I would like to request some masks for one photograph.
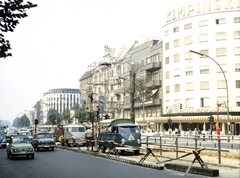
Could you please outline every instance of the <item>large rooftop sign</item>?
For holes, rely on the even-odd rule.
[[[198,3],[192,4],[182,7],[181,7],[166,14],[166,23],[169,23],[175,20],[179,20],[178,19],[190,16],[195,15],[206,13],[210,13],[213,12],[230,10],[239,9],[240,7],[240,0],[213,0],[211,1],[203,1]]]

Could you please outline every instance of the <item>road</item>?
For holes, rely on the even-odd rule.
[[[207,178],[204,176],[189,174],[185,176],[183,172],[173,171],[164,169],[165,170],[159,170],[142,167],[128,164],[107,159],[102,158],[80,153],[64,150],[57,148],[53,151],[36,151],[34,160],[21,157],[22,158],[16,158],[13,160],[8,159],[6,153],[6,148],[0,148],[0,177],[23,178],[59,178],[66,177],[107,178],[123,178],[121,177],[131,178],[135,177],[142,178],[175,178],[180,177],[193,178]]]

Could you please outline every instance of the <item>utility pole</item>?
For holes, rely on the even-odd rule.
[[[130,113],[130,117],[134,124],[135,122],[135,110],[134,106],[135,102],[135,96],[134,98],[135,94],[135,86],[136,74],[134,70],[132,74],[131,72],[132,75],[130,77],[132,76],[132,81],[131,79],[132,83],[131,81],[132,88],[131,93],[131,102]]]

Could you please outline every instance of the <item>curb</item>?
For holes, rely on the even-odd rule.
[[[128,164],[132,164],[132,165],[144,167],[152,169],[160,170],[164,170],[164,166],[159,165],[155,165],[146,163],[141,163],[133,160],[121,158],[119,158],[116,156],[108,156],[107,158],[106,154],[99,153],[98,151],[92,151],[94,152],[88,151],[87,151],[79,149],[73,149],[70,147],[68,147],[56,145],[57,148],[69,150],[74,152],[81,153],[89,155],[91,155],[103,158],[112,160],[122,162]]]

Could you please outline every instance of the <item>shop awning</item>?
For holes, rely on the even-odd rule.
[[[159,89],[156,89],[152,90],[152,95],[154,95],[158,90]]]

